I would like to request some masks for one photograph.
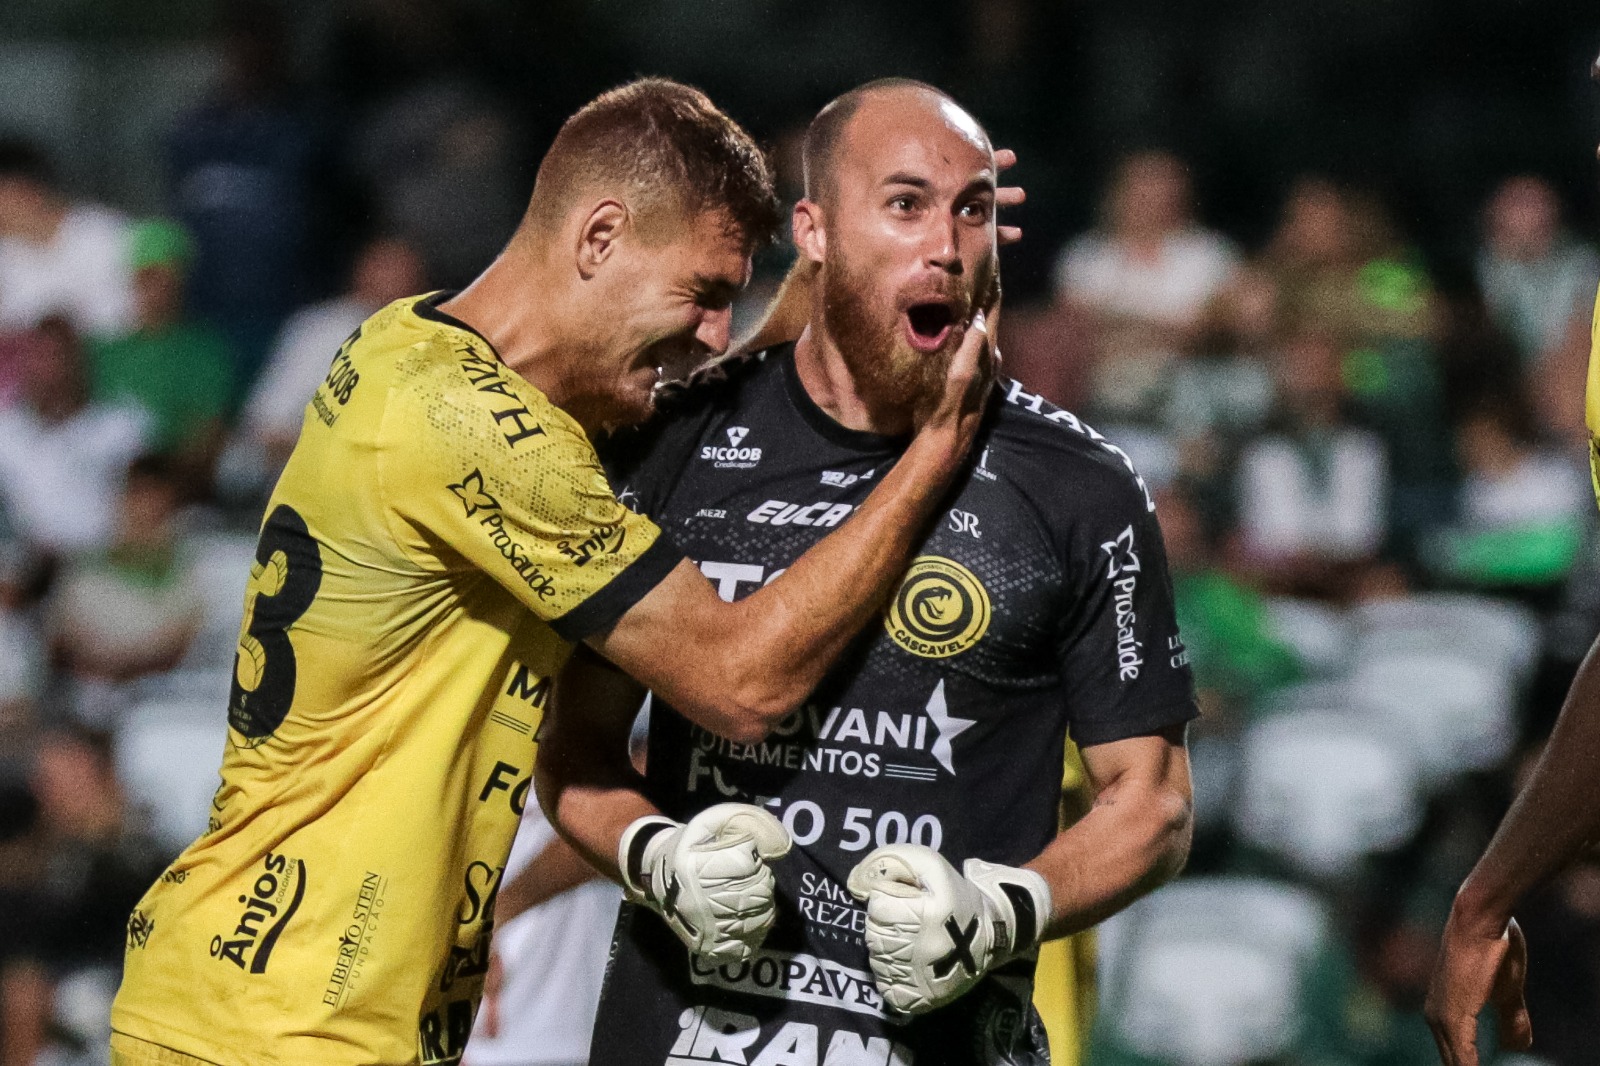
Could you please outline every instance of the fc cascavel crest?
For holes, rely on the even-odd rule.
[[[991,606],[987,592],[972,572],[955,561],[940,556],[923,556],[914,560],[905,579],[892,600],[885,622],[888,632],[897,645],[916,656],[927,658],[946,658],[968,650],[984,635],[990,622]]]

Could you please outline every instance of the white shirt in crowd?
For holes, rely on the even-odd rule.
[[[1054,271],[1057,294],[1104,314],[1129,317],[1178,327],[1192,322],[1239,268],[1240,258],[1232,243],[1220,235],[1196,226],[1168,236],[1154,260],[1132,256],[1122,244],[1104,235],[1090,233],[1071,242],[1063,252]]]
[[[1587,515],[1590,496],[1588,476],[1581,467],[1558,455],[1534,453],[1503,477],[1491,479],[1480,474],[1469,474],[1462,483],[1462,519],[1470,529],[1502,529],[1562,521]]]
[[[141,453],[149,432],[149,418],[141,408],[92,404],[61,424],[47,424],[27,405],[17,404],[0,412],[0,500],[17,534],[29,542],[61,555],[104,548],[112,537],[114,517],[128,464]]]
[[[1259,558],[1280,559],[1303,554],[1331,561],[1358,559],[1375,553],[1384,535],[1388,480],[1387,458],[1379,438],[1363,430],[1344,428],[1335,431],[1316,448],[1320,454],[1314,463],[1305,446],[1280,435],[1267,436],[1250,443],[1241,458],[1240,523],[1249,552]]]
[[[252,434],[295,437],[300,429],[304,408],[319,383],[326,377],[333,357],[344,341],[377,309],[350,297],[340,297],[301,309],[289,317],[280,331],[274,348],[246,404],[244,416]]]
[[[118,336],[130,331],[134,322],[130,259],[131,224],[124,215],[99,205],[82,204],[69,207],[51,242],[40,245],[14,238],[0,238],[0,331],[30,329],[50,314],[63,314],[80,333],[87,336]]]
[[[497,1008],[499,1030],[492,1039],[482,1032],[487,1012],[481,1009],[463,1060],[464,1066],[574,1066],[588,1062],[593,1027],[622,890],[610,881],[597,878],[529,910],[496,928],[493,941],[505,971]],[[554,831],[532,801],[525,812],[502,879],[511,880],[554,838]]]

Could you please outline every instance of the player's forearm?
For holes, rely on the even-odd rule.
[[[772,583],[734,606],[739,615],[722,656],[744,722],[732,726],[741,739],[758,739],[807,697],[857,633],[875,617],[897,583],[959,463],[960,449],[920,435],[885,479],[842,527],[822,540]]]
[[[1600,751],[1600,644],[1599,640],[1582,663],[1570,689],[1550,741],[1525,789],[1517,798],[1490,845],[1461,888],[1455,904],[1456,918],[1473,930],[1499,936],[1519,899],[1573,860],[1587,846],[1600,839]]]
[[[631,772],[619,769],[603,775],[588,775],[588,780],[580,781],[545,766],[546,760],[543,751],[536,774],[536,791],[543,809],[560,836],[590,868],[621,884],[617,858],[618,846],[627,827],[638,818],[661,812],[642,794],[642,780]]]
[[[1044,877],[1051,887],[1052,910],[1042,940],[1070,935],[1100,922],[1178,874],[1187,858],[1192,832],[1192,808],[1188,795],[1181,789],[1148,779],[1119,782],[1102,790],[1089,814],[1059,836],[1043,853],[1026,866]]]

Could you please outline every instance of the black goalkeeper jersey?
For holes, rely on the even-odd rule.
[[[776,865],[779,920],[753,963],[715,966],[691,956],[657,915],[624,905],[590,1053],[593,1066],[676,1066],[735,1062],[753,1066],[971,1066],[1049,1061],[1043,1031],[1031,1009],[1032,961],[1024,958],[996,971],[955,1004],[913,1019],[887,1013],[873,984],[863,940],[865,912],[843,886],[852,867],[878,845],[910,841],[940,850],[958,869],[969,856],[1017,866],[1034,858],[1056,835],[1066,736],[1086,746],[1157,732],[1196,716],[1191,677],[1178,636],[1164,552],[1149,493],[1123,453],[1075,418],[1011,382],[1001,381],[972,452],[881,620],[862,633],[812,697],[760,744],[732,744],[656,702],[649,731],[647,787],[651,800],[677,820],[724,800],[759,804],[782,820],[796,847]],[[815,405],[798,379],[791,345],[714,367],[666,401],[662,418],[609,444],[614,485],[693,559],[726,598],[737,600],[764,585],[850,515],[900,455],[907,441],[843,428]]]

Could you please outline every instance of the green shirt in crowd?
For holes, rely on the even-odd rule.
[[[101,401],[130,400],[148,409],[154,421],[156,446],[163,450],[181,449],[210,423],[227,416],[233,385],[233,371],[230,350],[219,332],[201,323],[185,322],[158,332],[141,331],[117,340],[100,343],[94,349],[94,392]]]

